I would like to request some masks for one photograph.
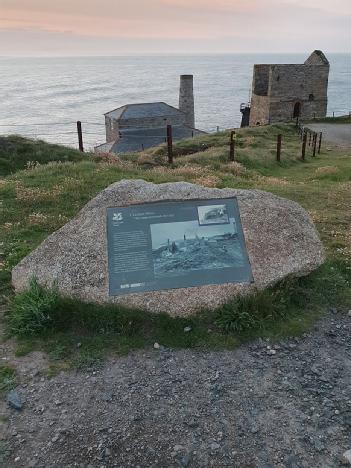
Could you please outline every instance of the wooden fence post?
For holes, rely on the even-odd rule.
[[[277,139],[277,149],[276,158],[277,162],[280,162],[281,158],[281,154],[282,140],[282,134],[278,134]]]
[[[168,158],[168,162],[169,164],[173,164],[173,152],[172,133],[172,127],[171,125],[167,125],[167,140]]]
[[[303,136],[302,151],[302,155],[301,155],[303,162],[305,159],[306,148],[307,140],[307,133],[304,133]]]
[[[322,132],[320,132],[319,137],[318,153],[319,155],[321,152],[322,136]]]
[[[313,157],[317,156],[316,155],[317,139],[317,133],[314,133],[313,138]]]
[[[231,131],[230,140],[230,148],[229,157],[229,161],[235,161],[235,131]]]
[[[311,146],[311,144],[312,134],[310,130],[309,133],[309,140],[308,145]]]
[[[82,131],[82,126],[81,121],[77,121],[77,127],[78,139],[79,151],[84,152],[83,142]]]

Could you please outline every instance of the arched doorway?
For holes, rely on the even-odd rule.
[[[297,118],[300,117],[301,113],[301,104],[300,102],[296,102],[294,106],[293,117],[293,118]]]

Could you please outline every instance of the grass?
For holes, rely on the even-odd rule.
[[[2,441],[0,441],[0,466],[5,462],[8,456],[8,449],[6,444]]]
[[[48,352],[52,363],[51,372],[68,365],[83,368],[99,366],[108,353],[125,353],[131,350],[153,345],[156,341],[165,346],[220,349],[233,347],[244,341],[260,336],[277,338],[304,333],[329,306],[348,310],[351,306],[351,150],[341,150],[323,145],[322,154],[313,158],[309,147],[305,163],[300,160],[300,142],[294,125],[275,125],[265,127],[237,130],[236,163],[228,163],[229,131],[182,141],[175,144],[175,160],[172,167],[168,166],[165,146],[120,158],[84,156],[77,152],[59,147],[60,154],[72,154],[73,160],[62,162],[53,145],[46,145],[55,160],[37,165],[22,163],[25,168],[0,179],[0,197],[2,204],[0,215],[0,238],[3,243],[0,247],[0,295],[7,300],[11,296],[10,269],[49,235],[77,214],[81,207],[106,186],[121,179],[140,178],[157,183],[183,180],[211,187],[255,188],[269,191],[298,202],[311,214],[327,250],[328,262],[309,277],[279,285],[266,292],[244,300],[238,299],[216,311],[206,311],[187,319],[173,319],[165,315],[157,315],[110,306],[102,307],[61,298],[52,291],[43,291],[35,286],[14,300],[7,322],[10,332],[19,336],[18,353],[25,353],[33,349],[41,349]],[[275,162],[276,135],[283,134],[282,162]],[[46,143],[29,141],[34,155]],[[192,326],[192,332],[184,333],[184,326]],[[10,143],[15,144],[11,136]]]
[[[5,138],[0,137],[0,176],[5,176],[27,167],[35,167],[40,164],[45,164],[52,161],[80,161],[87,158],[76,150],[68,148],[63,146],[50,144],[40,140],[31,140],[15,135],[13,135]]]
[[[313,119],[308,122],[313,123],[313,122],[330,123],[351,123],[351,115],[346,115],[342,116],[338,116],[332,117],[334,116],[330,116],[323,118],[319,118]]]
[[[7,392],[16,386],[16,381],[15,370],[10,367],[2,365],[0,365],[0,395],[2,396]]]
[[[52,314],[55,310],[58,300],[58,292],[56,287],[46,290],[41,287],[34,278],[30,281],[30,286],[28,290],[14,297],[11,306],[12,313],[8,316],[8,325],[11,332],[14,335],[22,336],[34,334],[46,328],[52,322]]]
[[[204,310],[195,316],[184,318],[173,318],[165,314],[152,314],[141,310],[124,308],[120,306],[89,304],[57,295],[55,289],[47,290],[42,288],[33,280],[29,290],[16,296],[12,304],[8,319],[8,332],[18,336],[20,340],[19,352],[24,354],[33,349],[39,349],[48,353],[54,368],[62,365],[84,369],[98,367],[103,361],[105,356],[111,353],[125,354],[131,350],[147,347],[151,348],[155,342],[171,348],[210,348],[215,349],[232,348],[243,342],[262,336],[278,339],[302,333],[312,325],[316,318],[321,316],[324,307],[342,304],[348,286],[342,274],[330,276],[330,270],[334,265],[327,264],[307,278],[290,279],[272,288],[244,298],[237,298],[216,310]],[[191,327],[191,332],[184,332],[184,327]],[[33,307],[37,300],[38,307]]]

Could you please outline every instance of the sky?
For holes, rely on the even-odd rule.
[[[351,0],[55,0],[0,0],[0,56],[48,56],[152,54],[276,52],[302,52],[319,49],[329,52],[351,52]]]

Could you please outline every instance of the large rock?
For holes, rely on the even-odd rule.
[[[49,286],[56,280],[61,292],[68,296],[99,303],[116,303],[145,309],[155,312],[164,311],[172,315],[188,315],[202,308],[214,308],[226,302],[235,295],[251,292],[254,288],[263,289],[288,276],[301,276],[309,273],[324,262],[324,250],[310,217],[302,207],[296,203],[259,190],[214,189],[183,182],[157,185],[140,180],[124,180],[111,185],[101,192],[84,207],[75,218],[47,238],[38,248],[25,258],[13,269],[12,278],[14,287],[18,291],[26,288],[32,276],[36,276],[41,284]],[[159,200],[172,200],[214,198],[223,198],[237,196],[240,213],[254,280],[253,284],[235,283],[139,293],[122,296],[109,296],[108,291],[107,243],[106,230],[106,208]]]

